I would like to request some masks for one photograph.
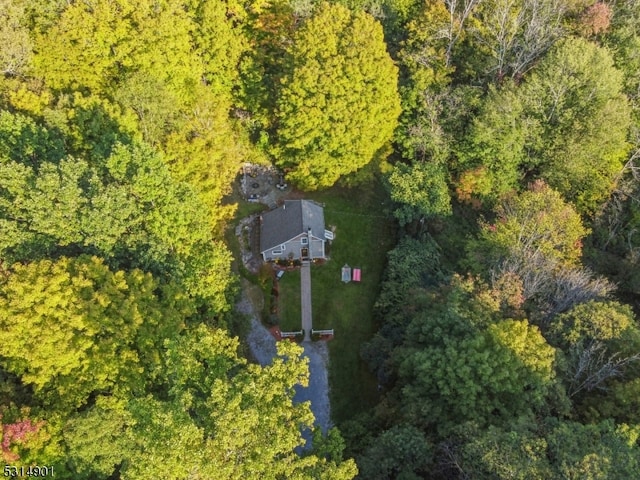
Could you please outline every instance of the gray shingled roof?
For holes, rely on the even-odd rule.
[[[325,227],[324,220],[323,208],[316,203],[308,200],[286,200],[283,206],[262,215],[262,219],[260,233],[260,248],[261,252],[271,249],[288,241],[311,228],[312,235],[324,240],[324,231]]]

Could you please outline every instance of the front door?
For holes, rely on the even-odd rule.
[[[301,259],[306,259],[310,256],[309,255],[308,247],[304,247],[302,248],[301,249]]]

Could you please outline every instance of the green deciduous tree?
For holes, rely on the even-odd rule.
[[[426,472],[432,461],[433,452],[431,447],[421,432],[413,426],[400,425],[387,430],[377,437],[358,461],[361,477],[373,480],[384,480],[390,478],[401,478],[407,480],[423,478],[420,474]]]
[[[370,16],[362,12],[352,13],[342,6],[323,3],[296,33],[290,52],[291,69],[283,81],[277,108],[277,146],[274,151],[278,166],[291,170],[289,178],[303,188],[312,190],[331,186],[343,175],[354,172],[368,164],[392,137],[400,110],[397,88],[397,70],[386,50],[381,26]]]
[[[391,360],[392,351],[404,342],[405,331],[412,318],[408,311],[413,310],[414,304],[426,296],[426,303],[432,299],[426,295],[424,289],[435,284],[443,278],[442,268],[440,264],[440,252],[436,243],[429,236],[421,240],[404,237],[388,255],[388,265],[385,278],[381,286],[381,290],[375,305],[375,314],[381,323],[380,329],[373,338],[362,347],[361,355],[372,371],[376,374],[379,384],[388,385],[395,376],[395,369]]]
[[[242,2],[237,0],[218,1],[214,0],[198,0],[196,4],[194,19],[197,25],[197,33],[194,33],[194,41],[203,60],[205,74],[211,88],[219,95],[229,95],[233,87],[237,87],[241,79],[239,73],[239,65],[244,54],[249,52],[249,39],[244,31],[248,13]]]
[[[0,43],[4,46],[0,52],[0,73],[4,75],[20,75],[26,73],[30,65],[32,54],[32,44],[29,32],[25,25],[25,11],[24,6],[19,3],[12,0],[3,0],[0,3]]]
[[[550,332],[559,343],[565,346],[578,343],[586,339],[590,340],[607,341],[622,337],[625,331],[635,325],[635,319],[630,307],[613,301],[590,301],[576,306],[569,311],[558,316],[553,320]]]
[[[394,211],[394,215],[401,225],[405,225],[413,221],[440,215],[445,215],[451,213],[450,199],[445,170],[444,166],[433,161],[417,162],[410,166],[402,163],[397,164],[388,178],[391,199],[399,204]]]
[[[116,474],[123,479],[150,480],[160,478],[185,480],[194,476],[214,480],[304,478],[348,480],[358,472],[352,460],[342,461],[340,445],[333,455],[318,455],[312,451],[301,455],[294,451],[305,444],[301,431],[312,426],[313,418],[308,403],[293,404],[294,386],[307,383],[308,371],[298,346],[280,343],[277,357],[266,368],[251,364],[238,355],[239,342],[220,329],[213,329],[200,324],[162,341],[162,334],[157,337],[160,342],[155,351],[159,362],[153,386],[140,394],[120,396],[102,390],[88,407],[76,412],[66,410],[56,438],[57,450],[47,457],[57,463],[57,475],[63,478],[107,478]],[[41,453],[32,457],[36,462],[45,456]]]
[[[168,164],[174,178],[188,183],[193,186],[206,210],[206,216],[212,231],[218,232],[225,221],[231,217],[235,209],[235,205],[222,205],[223,197],[231,193],[232,185],[242,162],[250,155],[249,142],[227,116],[232,104],[221,95],[217,96],[210,90],[201,87],[199,97],[190,114],[184,118],[167,137],[165,148]]]
[[[119,391],[125,395],[142,389],[146,383],[142,371],[148,374],[155,369],[154,360],[161,339],[173,336],[179,329],[184,315],[189,313],[189,306],[178,292],[165,289],[161,295],[160,288],[150,275],[140,271],[124,272],[112,272],[98,258],[84,256],[77,259],[62,258],[56,262],[45,260],[27,265],[16,265],[8,280],[2,285],[0,299],[1,351],[6,368],[20,375],[24,382],[33,385],[38,396],[53,405],[81,406],[92,392],[103,390]]]
[[[3,110],[0,113],[0,154],[3,164],[6,159],[18,161],[38,163],[46,159],[52,161],[60,160],[65,154],[64,138],[56,128],[47,128],[37,124],[33,119],[23,115],[13,114]]]
[[[396,132],[396,139],[405,158],[424,160],[433,156],[437,157],[447,153],[448,138],[440,124],[439,119],[445,90],[449,83],[453,69],[447,65],[446,53],[447,42],[442,33],[449,25],[450,17],[444,3],[439,1],[426,1],[418,14],[408,23],[406,29],[406,39],[402,42],[398,57],[400,62],[402,109],[399,126]]]
[[[502,290],[490,289],[477,281],[454,276],[450,284],[421,297],[414,292],[404,311],[410,318],[401,347],[395,349],[392,358],[398,370],[398,392],[401,398],[395,414],[421,429],[436,428],[440,435],[448,435],[459,425],[467,421],[477,423],[482,429],[491,424],[503,425],[515,416],[527,416],[542,408],[549,395],[555,388],[555,350],[547,344],[537,327],[531,325],[525,320],[503,320],[506,311],[518,313],[517,309],[505,308],[505,301],[512,295],[510,287]]]
[[[525,258],[541,257],[554,260],[565,266],[575,265],[581,254],[582,238],[588,233],[583,225],[580,217],[571,206],[563,200],[560,194],[541,182],[536,182],[526,191],[519,195],[506,198],[496,209],[497,218],[494,223],[483,225],[478,241],[471,245],[472,261],[487,267],[497,266],[500,261],[510,257]]]
[[[472,421],[484,426],[520,415],[525,415],[542,406],[555,377],[554,366],[555,351],[546,342],[537,328],[524,321],[507,320],[490,326],[485,330],[454,341],[452,337],[445,337],[439,346],[414,351],[405,358],[400,368],[401,375],[407,382],[403,389],[403,403],[410,413],[412,421],[425,426],[434,425],[443,433],[457,423]]]
[[[635,122],[637,126],[640,110],[640,59],[637,54],[640,48],[640,35],[637,31],[637,25],[640,18],[640,9],[637,3],[632,0],[623,0],[616,3],[613,9],[613,16],[610,31],[605,37],[604,42],[612,51],[615,61],[616,67],[624,73],[624,91],[630,100],[634,113]]]
[[[491,88],[479,115],[474,121],[459,156],[463,167],[483,169],[483,181],[470,190],[490,198],[498,196],[511,188],[522,186],[520,180],[542,179],[575,205],[580,213],[591,214],[610,194],[629,149],[627,139],[630,123],[630,109],[622,88],[622,73],[614,67],[612,55],[608,50],[582,39],[566,39],[557,43],[524,80],[520,86],[508,85],[498,90]]]
[[[459,458],[462,470],[467,475],[478,480],[545,480],[553,477],[547,457],[547,441],[530,430],[536,426],[531,426],[528,421],[514,421],[510,430],[492,426],[485,430],[473,432],[470,437],[460,449]]]
[[[191,54],[190,33],[193,25],[182,2],[169,0],[158,2],[119,0],[114,2],[98,1],[90,5],[82,4],[68,4],[54,25],[36,39],[36,54],[34,61],[37,73],[44,77],[46,84],[55,89],[88,89],[96,94],[108,92],[133,72],[143,72],[162,82],[175,95],[184,102],[193,96],[192,87],[200,81],[201,68],[195,56]]]
[[[188,478],[188,472],[198,471],[206,478],[218,479],[265,478],[352,478],[356,472],[353,461],[338,463],[312,455],[300,457],[293,450],[303,444],[301,429],[310,427],[314,419],[307,403],[293,404],[294,385],[307,383],[307,366],[300,356],[301,349],[293,345],[279,343],[279,354],[269,366],[262,367],[248,363],[237,355],[238,341],[227,337],[223,331],[199,326],[180,338],[167,342],[167,367],[166,374],[171,402],[160,402],[148,399],[140,402],[133,413],[138,419],[131,431],[134,444],[123,478]],[[152,467],[152,459],[157,455],[169,458],[169,463]],[[175,435],[182,439],[175,450]]]
[[[494,428],[481,432],[463,447],[459,458],[461,471],[475,479],[532,479],[541,480],[550,478],[603,480],[608,479],[623,479],[636,476],[640,473],[640,453],[637,446],[638,428],[625,425],[615,425],[610,421],[587,425],[574,422],[559,422],[554,419],[549,419],[541,429],[533,425],[518,425],[510,431]]]
[[[623,161],[628,151],[627,136],[630,123],[630,110],[626,99],[622,92],[622,73],[613,66],[613,58],[608,50],[582,39],[567,39],[557,44],[543,60],[525,83],[522,90],[526,113],[538,124],[537,129],[532,128],[529,143],[531,151],[532,165],[539,169],[541,177],[566,198],[574,203],[580,212],[592,212],[611,192],[615,175],[621,170]]]
[[[230,254],[223,244],[212,242],[212,218],[218,218],[215,213],[207,214],[194,189],[186,183],[174,180],[161,156],[145,145],[114,145],[108,158],[97,158],[91,163],[70,157],[56,162],[46,161],[47,149],[42,146],[42,153],[30,154],[32,148],[24,144],[21,133],[8,147],[17,159],[0,162],[0,222],[3,228],[0,238],[0,248],[7,263],[45,257],[46,255],[83,252],[98,253],[119,268],[139,268],[182,283],[190,293],[207,301],[216,313],[228,309],[226,295],[229,284],[229,270]],[[29,136],[34,131],[29,128],[20,130]]]
[[[63,430],[63,439],[67,455],[68,469],[72,471],[80,478],[86,478],[93,474],[105,478],[112,474],[117,466],[121,464],[126,457],[129,446],[129,441],[125,434],[134,421],[131,414],[126,407],[127,400],[110,396],[98,396],[93,406],[86,410],[72,416],[66,423]]]
[[[640,472],[640,453],[638,449],[637,440],[640,433],[637,428],[624,425],[615,426],[610,420],[599,424],[587,425],[570,422],[561,423],[547,436],[548,448],[548,456],[552,464],[555,475],[560,478],[577,479],[587,478],[597,480],[621,480],[637,476]]]
[[[640,360],[638,351],[640,335],[636,320],[630,307],[613,301],[592,301],[578,305],[554,318],[549,329],[548,336],[553,343],[561,347],[566,355],[566,366],[565,373],[569,394],[573,396],[581,392],[590,392],[617,377],[622,377],[629,368],[629,364]]]
[[[526,160],[525,142],[527,134],[526,123],[522,121],[523,109],[522,101],[518,97],[511,84],[501,86],[500,91],[491,86],[478,115],[472,121],[466,144],[462,143],[458,153],[458,169],[460,173],[460,179],[458,183],[458,196],[463,200],[468,200],[474,197],[495,201],[508,192],[519,188],[521,177],[521,165]],[[482,181],[470,184],[467,178],[475,172],[482,172]]]

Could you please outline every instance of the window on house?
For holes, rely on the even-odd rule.
[[[301,244],[303,245],[307,245],[308,243],[308,238],[306,237],[302,237],[301,240]]]
[[[278,249],[272,250],[272,255],[278,255],[282,254],[285,250],[285,245],[283,244],[279,246]]]

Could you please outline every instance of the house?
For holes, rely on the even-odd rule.
[[[313,201],[305,200],[286,200],[281,207],[266,213],[260,217],[260,250],[264,261],[272,261],[280,259],[296,259],[305,260],[310,259],[325,258],[325,240],[333,238],[333,233],[325,230],[323,207]]]

